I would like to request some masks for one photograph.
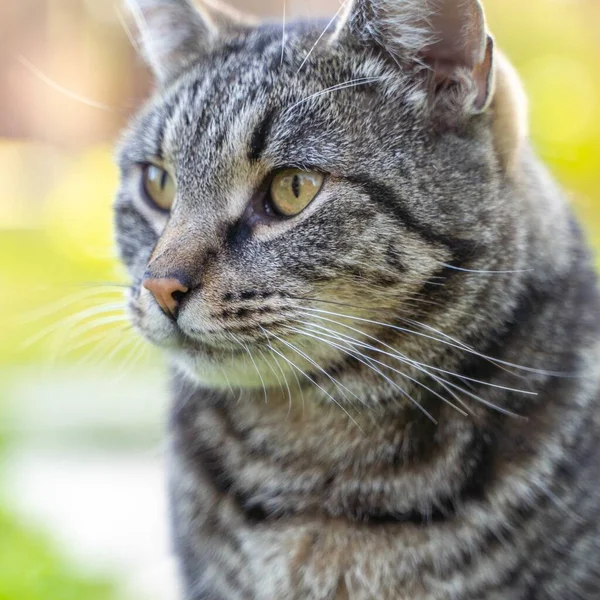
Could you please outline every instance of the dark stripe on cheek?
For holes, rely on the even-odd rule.
[[[386,262],[388,267],[397,273],[406,273],[407,269],[400,259],[391,242],[387,247],[385,255]]]
[[[427,241],[437,245],[442,245],[450,249],[455,259],[454,264],[458,266],[467,263],[477,255],[478,246],[476,242],[450,236],[436,232],[429,225],[416,220],[412,214],[408,211],[402,201],[389,186],[372,180],[366,176],[357,176],[347,178],[352,183],[359,185],[365,192],[394,218]]]

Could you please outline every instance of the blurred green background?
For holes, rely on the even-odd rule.
[[[2,0],[0,7],[0,285],[0,525],[0,600],[174,600],[173,566],[169,557],[161,468],[161,424],[166,404],[159,358],[137,338],[123,317],[121,284],[127,281],[113,258],[110,206],[118,180],[110,149],[127,118],[149,91],[148,75],[131,45],[124,16],[117,3],[95,0]],[[532,138],[537,149],[566,188],[597,252],[600,248],[600,1],[590,0],[489,0],[485,2],[491,30],[522,76],[530,98]],[[339,0],[287,0],[287,14],[318,15],[334,14]],[[245,10],[281,19],[283,1],[250,0],[236,3]]]

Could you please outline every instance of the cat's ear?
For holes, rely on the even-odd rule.
[[[240,13],[223,5],[216,0],[206,0],[202,2],[195,2],[191,0],[126,0],[127,5],[136,23],[140,34],[142,51],[145,59],[159,80],[164,82],[174,77],[193,61],[201,57],[221,36],[247,26],[251,19],[245,19]]]
[[[491,37],[487,34],[484,13],[478,0],[353,0],[338,25],[337,38],[350,36],[363,43],[377,46],[386,52],[398,63],[426,74],[425,80],[429,98],[435,105],[439,102],[457,104],[464,110],[475,113],[483,112],[490,104],[493,88],[493,73],[494,45]]]

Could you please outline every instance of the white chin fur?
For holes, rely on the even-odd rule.
[[[200,355],[194,355],[181,351],[170,351],[169,355],[173,364],[189,378],[205,387],[217,389],[263,389],[263,384],[269,387],[280,384],[274,373],[264,362],[260,364],[256,358],[256,366],[248,356],[234,357],[224,357],[223,361],[216,361]],[[277,368],[273,364],[273,369]]]

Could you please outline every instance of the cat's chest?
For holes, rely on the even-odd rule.
[[[242,519],[232,513],[227,501],[221,500],[221,505],[206,512],[204,525],[197,507],[195,511],[195,521],[189,521],[185,526],[188,535],[192,536],[191,568],[203,582],[194,581],[189,583],[190,588],[201,588],[211,592],[215,598],[231,600],[243,599],[268,600],[347,600],[370,600],[390,598],[401,600],[438,600],[446,596],[440,591],[433,595],[430,582],[425,589],[424,578],[432,577],[431,566],[424,556],[425,546],[411,547],[408,537],[402,534],[387,534],[358,527],[351,528],[344,522],[321,521],[273,523],[259,525],[243,523]]]
[[[240,433],[223,414],[212,409],[186,413],[175,430],[171,471],[176,537],[180,541],[179,553],[188,567],[191,588],[203,589],[204,582],[217,598],[291,599],[355,600],[384,599],[436,600],[447,597],[445,588],[463,585],[454,580],[470,549],[478,546],[477,529],[450,514],[441,524],[434,517],[432,498],[447,491],[452,472],[452,465],[443,462],[454,455],[446,450],[421,470],[428,483],[416,489],[416,478],[397,469],[393,443],[384,439],[379,446],[391,448],[380,461],[389,466],[385,471],[376,462],[365,470],[343,466],[333,475],[326,461],[317,461],[299,451],[293,460],[277,460],[246,433]],[[473,448],[467,434],[454,444],[457,448]],[[276,448],[275,435],[264,436],[270,448]],[[358,454],[364,463],[369,448]],[[323,446],[315,443],[315,453]]]
[[[320,517],[303,515],[264,519],[264,515],[241,507],[239,497],[224,488],[218,489],[195,470],[188,470],[183,463],[178,463],[172,487],[178,551],[188,576],[187,587],[209,591],[218,599],[296,600],[377,600],[381,599],[436,600],[447,598],[483,598],[471,593],[470,586],[480,568],[472,553],[482,554],[477,530],[469,523],[458,521],[451,525],[434,523],[428,525],[408,523],[381,524],[350,522],[345,518]],[[511,559],[509,554],[498,557],[498,564]]]

